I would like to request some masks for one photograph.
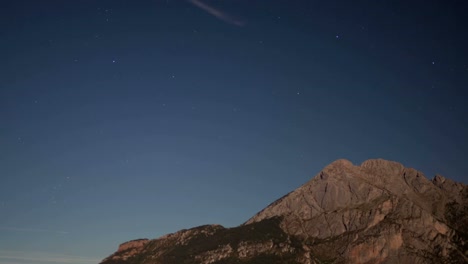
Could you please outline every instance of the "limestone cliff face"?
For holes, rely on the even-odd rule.
[[[239,227],[228,229],[216,225],[200,227],[171,234],[155,240],[144,240],[121,245],[118,251],[102,262],[104,264],[212,263],[370,263],[463,263],[468,261],[468,187],[437,175],[431,182],[420,172],[395,162],[377,159],[366,161],[357,166],[346,160],[338,160],[327,166],[307,183],[268,206]]]
[[[149,240],[147,239],[137,239],[139,240],[134,240],[123,243],[119,246],[118,251],[118,252],[122,252],[131,250],[133,249],[137,250],[143,247],[147,244]]]
[[[103,261],[103,262],[110,261],[125,261],[128,259],[133,257],[141,252],[141,251],[149,241],[148,239],[137,239],[120,244],[118,249],[116,253],[111,256]]]
[[[312,255],[336,262],[357,263],[430,263],[433,259],[448,262],[457,248],[453,241],[455,232],[447,224],[445,217],[446,206],[450,201],[458,200],[464,185],[436,176],[433,181],[428,180],[422,173],[395,162],[377,159],[365,161],[359,167],[346,160],[339,160],[332,163],[306,184],[272,204],[248,220],[246,224],[252,223],[275,216],[282,216],[281,227],[286,233],[300,238],[307,246]],[[456,259],[468,260],[463,252]]]

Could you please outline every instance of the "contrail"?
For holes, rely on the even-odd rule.
[[[32,263],[36,264],[41,263],[47,263],[70,264],[94,264],[99,262],[101,260],[86,257],[74,256],[42,252],[15,251],[8,251],[0,250],[0,263]]]
[[[238,26],[244,26],[245,22],[234,18],[217,9],[206,4],[198,0],[188,0],[190,3],[203,10],[221,20],[227,23],[232,24]]]
[[[65,231],[55,230],[41,229],[31,228],[27,228],[9,227],[0,227],[0,230],[12,231],[23,232],[41,232],[54,233],[63,234],[67,234],[70,232]]]

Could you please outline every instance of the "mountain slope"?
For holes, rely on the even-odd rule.
[[[327,166],[310,181],[266,207],[241,226],[229,230],[219,226],[205,226],[179,232],[154,240],[148,241],[130,249],[120,250],[103,261],[102,264],[131,263],[153,264],[162,263],[348,263],[459,263],[468,262],[467,230],[468,222],[468,186],[450,180],[438,175],[430,182],[422,173],[395,162],[377,159],[363,162],[359,167],[346,160],[338,160]]]
[[[272,218],[252,224],[228,229],[218,225],[206,225],[173,233],[151,241],[143,239],[128,242],[120,245],[119,250],[101,263],[106,264],[143,264],[162,263],[166,264],[217,263],[229,264],[234,263],[253,263],[292,264],[301,263],[296,261],[297,257],[304,254],[299,240],[289,236],[280,229],[278,218]]]

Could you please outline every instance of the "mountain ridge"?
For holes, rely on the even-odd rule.
[[[367,160],[357,166],[345,159],[339,159],[328,165],[306,183],[270,204],[239,226],[227,229],[218,225],[207,225],[181,231],[152,240],[134,242],[135,246],[119,250],[101,262],[103,264],[216,263],[305,263],[453,263],[468,262],[468,187],[439,175],[430,180],[422,173],[412,168],[408,168],[397,162],[380,159]]]

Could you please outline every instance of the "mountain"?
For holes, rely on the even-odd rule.
[[[197,263],[210,264],[259,263],[278,264],[299,263],[303,264],[328,263],[468,263],[468,186],[437,175],[430,181],[420,172],[411,168],[406,168],[400,163],[380,159],[368,160],[357,166],[346,160],[338,160],[327,166],[310,181],[271,204],[238,227],[227,228],[217,225],[207,225],[181,231],[151,240],[143,239],[130,241],[119,246],[118,251],[102,261],[101,264],[182,264]]]

